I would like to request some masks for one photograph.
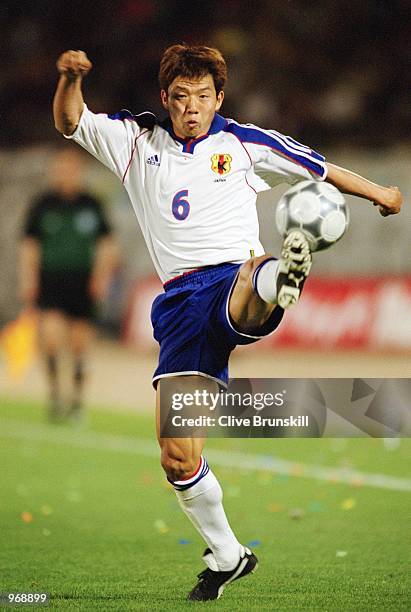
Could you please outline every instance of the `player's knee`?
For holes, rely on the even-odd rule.
[[[173,481],[177,481],[191,476],[196,470],[198,466],[198,462],[192,457],[187,458],[182,454],[169,452],[164,448],[161,453],[161,465],[168,478]]]
[[[241,265],[237,279],[237,286],[246,288],[244,287],[252,288],[252,279],[255,271],[262,262],[266,260],[271,258],[271,255],[265,254],[264,255],[252,258],[248,260]]]

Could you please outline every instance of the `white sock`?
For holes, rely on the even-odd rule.
[[[278,267],[278,260],[274,259],[268,259],[260,264],[255,271],[252,280],[254,289],[261,299],[267,303],[271,304],[276,303],[277,293],[277,288],[276,284]]]
[[[237,540],[228,522],[222,503],[222,490],[214,474],[210,470],[202,478],[185,490],[175,490],[180,506],[204,539],[213,553],[215,564],[212,557],[208,556],[206,562],[213,571],[230,571],[238,564],[240,557],[244,555],[244,548]],[[176,486],[184,485],[185,481],[177,481]]]

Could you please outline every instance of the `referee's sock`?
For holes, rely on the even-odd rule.
[[[84,384],[86,376],[86,366],[85,361],[83,355],[78,355],[74,357],[73,370],[73,394],[72,409],[80,409],[82,401],[82,396]]]
[[[46,353],[46,363],[49,383],[50,389],[50,394],[52,401],[57,401],[59,396],[58,373],[58,362],[57,355],[53,353]]]
[[[205,459],[201,456],[199,468],[193,476],[188,479],[172,482],[180,505],[185,513],[199,532],[213,553],[214,560],[208,560],[212,565],[215,560],[215,566],[210,568],[216,571],[230,571],[236,566],[243,551],[243,547],[236,538],[228,522],[222,503],[223,496],[221,487],[215,476],[210,469]]]

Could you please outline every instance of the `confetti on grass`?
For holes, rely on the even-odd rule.
[[[362,478],[358,477],[353,477],[349,484],[352,486],[357,487],[362,487],[364,484],[364,482]]]
[[[305,513],[304,509],[300,508],[293,508],[289,510],[289,517],[294,520],[298,520],[302,519],[305,515]]]
[[[30,523],[33,521],[33,517],[32,513],[27,511],[23,511],[21,514],[21,519],[26,523]]]
[[[255,539],[250,541],[245,545],[248,547],[254,548],[259,546],[261,545],[261,541],[257,539]]]
[[[268,506],[268,511],[272,513],[276,513],[280,512],[284,509],[282,505],[275,503],[273,503]]]
[[[292,467],[292,468],[291,472],[293,476],[302,476],[304,472],[304,469],[302,465],[298,464],[294,464]]]
[[[355,499],[351,498],[346,498],[341,504],[341,509],[345,510],[349,510],[353,509],[356,505],[356,503]]]
[[[187,545],[191,544],[191,541],[183,538],[180,538],[178,542],[179,544],[183,545]]]
[[[169,532],[170,530],[165,521],[161,519],[157,519],[154,523],[154,526],[157,531],[161,534],[164,534]]]
[[[336,557],[338,558],[342,558],[347,556],[348,554],[348,552],[343,550],[337,550],[336,553]]]

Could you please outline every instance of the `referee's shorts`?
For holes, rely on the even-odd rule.
[[[75,319],[84,319],[92,322],[95,318],[95,306],[89,290],[90,280],[90,274],[87,272],[69,271],[59,272],[42,271],[40,275],[40,282],[38,302],[37,304],[40,310],[57,310],[69,317]]]

